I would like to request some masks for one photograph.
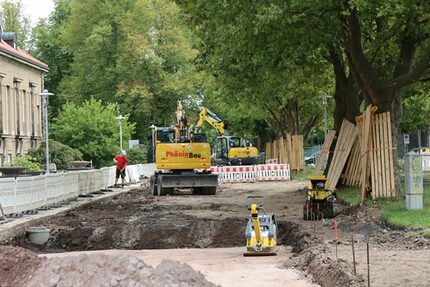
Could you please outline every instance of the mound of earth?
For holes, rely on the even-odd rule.
[[[188,265],[173,261],[162,261],[156,268],[152,268],[135,256],[127,255],[114,256],[103,254],[84,254],[62,258],[42,258],[31,252],[22,248],[7,246],[0,246],[0,261],[2,265],[0,269],[1,287],[10,287],[14,286],[35,287],[43,286],[50,287],[82,286],[107,287],[137,286],[153,287],[157,286],[168,287],[180,287],[196,286],[209,287],[216,286],[205,279],[201,273],[194,270]]]

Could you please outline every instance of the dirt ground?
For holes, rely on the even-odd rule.
[[[274,212],[278,221],[278,244],[292,246],[295,255],[286,259],[286,266],[296,268],[311,274],[321,286],[367,286],[366,241],[370,246],[370,276],[371,286],[427,286],[430,281],[430,240],[404,231],[391,230],[381,224],[379,212],[374,209],[351,207],[336,204],[336,219],[340,244],[336,245],[332,243],[334,237],[332,220],[324,220],[316,222],[307,222],[302,220],[306,181],[292,181],[290,182],[270,182],[225,184],[216,196],[195,196],[183,191],[181,195],[154,197],[144,188],[95,204],[91,204],[46,221],[42,224],[52,229],[51,238],[46,245],[41,248],[27,244],[25,238],[16,239],[16,244],[40,253],[44,253],[114,249],[134,249],[211,248],[245,247],[244,233],[248,212],[245,207],[248,195],[262,195],[268,212]],[[351,233],[354,235],[358,278],[352,275],[353,269],[352,262]],[[191,262],[191,266],[205,274],[205,270],[200,270]]]

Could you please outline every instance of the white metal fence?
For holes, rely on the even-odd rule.
[[[11,178],[0,178],[0,203],[5,214],[16,214],[56,204],[71,199],[78,197],[80,195],[85,195],[99,191],[113,185],[115,181],[115,167],[108,167],[95,170],[89,170],[61,172],[35,176]],[[153,164],[140,164],[127,166],[126,181],[132,183],[138,183],[141,176],[149,177],[153,173],[155,168]]]

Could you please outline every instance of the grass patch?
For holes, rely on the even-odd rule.
[[[349,187],[343,187],[339,188],[337,194],[337,198],[349,204],[351,204],[356,205],[361,203],[361,188],[359,187],[351,187],[347,186]]]
[[[376,200],[369,200],[365,201],[365,205],[369,207],[378,208],[382,210],[381,216],[384,221],[391,226],[399,228],[423,228],[422,232],[426,235],[430,234],[430,185],[424,186],[423,203],[423,210],[406,210],[406,203],[404,198],[379,198]],[[358,187],[340,187],[337,195],[338,198],[349,204],[360,204],[361,200],[361,189]]]
[[[403,199],[389,202],[383,206],[382,219],[392,226],[397,227],[426,228],[430,228],[430,186],[424,186],[423,203],[423,210],[407,210],[406,207],[405,200]]]
[[[308,180],[312,173],[315,167],[311,165],[306,165],[304,170],[300,171],[292,171],[291,176],[292,179],[295,180]]]

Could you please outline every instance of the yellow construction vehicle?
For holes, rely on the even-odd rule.
[[[203,137],[198,137],[190,138],[187,134],[187,125],[185,113],[182,107],[182,103],[179,101],[175,115],[176,119],[175,127],[161,127],[151,126],[152,132],[152,153],[155,157],[154,161],[156,166],[155,174],[151,177],[151,186],[153,195],[161,196],[168,194],[173,194],[175,188],[192,188],[194,194],[215,194],[218,184],[217,175],[212,174],[209,170],[211,163],[211,157],[210,146]]]
[[[227,130],[226,123],[215,114],[205,107],[200,111],[198,119],[195,122],[190,132],[193,136],[197,130],[200,132],[203,125],[206,121],[208,123],[216,129],[218,133],[216,140],[214,163],[217,165],[226,165],[231,164],[236,165],[240,164],[245,165],[249,165],[256,164],[258,155],[258,149],[252,146],[250,142],[240,137],[227,135]]]
[[[252,203],[248,206],[248,210],[252,213],[249,216],[245,233],[247,249],[244,256],[276,255],[277,233],[277,228],[275,216],[274,214],[267,213],[264,208],[263,197],[261,196],[248,196],[248,199],[252,199]],[[260,205],[254,201],[258,199],[261,199]],[[261,209],[264,213],[258,213]]]
[[[303,210],[304,220],[318,220],[324,218],[333,218],[333,203],[336,197],[336,192],[328,189],[329,183],[325,176],[311,176],[308,183],[307,194],[307,199],[304,205]]]

